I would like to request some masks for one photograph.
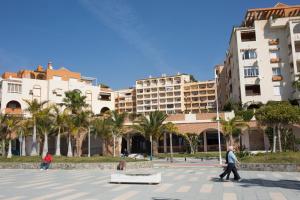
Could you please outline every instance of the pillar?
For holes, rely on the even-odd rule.
[[[167,137],[166,139],[167,135],[165,131],[163,134],[163,141],[164,149],[164,153],[167,153]]]
[[[129,133],[127,133],[126,139],[127,145],[127,149],[129,155],[131,152],[132,139]]]
[[[204,152],[207,152],[207,138],[206,131],[203,132],[204,148]]]

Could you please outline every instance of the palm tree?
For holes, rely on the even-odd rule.
[[[227,121],[222,119],[221,120],[222,127],[223,131],[224,136],[225,134],[227,144],[233,145],[233,134],[234,132],[238,132],[240,128],[241,129],[247,127],[249,127],[249,125],[241,119],[237,117],[235,117]]]
[[[22,139],[21,156],[26,156],[26,136],[30,135],[30,132],[32,128],[32,120],[28,118],[27,119],[23,119],[21,120],[19,128],[20,136]]]
[[[178,133],[178,129],[175,125],[174,123],[170,122],[169,122],[165,124],[164,125],[163,129],[164,133],[164,139],[165,141],[166,134],[167,133],[169,133],[170,143],[170,152],[171,162],[173,162],[173,151],[172,138],[172,134],[176,134]],[[167,142],[163,142],[165,143]]]
[[[2,141],[1,148],[2,146],[2,156],[5,157],[5,122],[4,124],[5,120],[5,115],[0,114],[0,137]]]
[[[43,101],[39,103],[38,100],[35,99],[31,101],[25,99],[24,101],[26,102],[27,106],[26,112],[27,111],[31,114],[33,121],[33,139],[32,143],[31,156],[36,156],[37,154],[37,134],[36,130],[37,130],[36,120],[38,113],[42,110],[44,106],[48,101]]]
[[[115,151],[116,143],[116,138],[118,138],[118,143],[120,146],[121,142],[119,140],[120,135],[121,135],[124,129],[124,125],[126,114],[127,113],[119,113],[116,111],[111,111],[110,114],[110,118],[112,127],[113,143],[113,154],[114,158],[116,155]],[[118,156],[120,153],[119,151]],[[119,149],[120,151],[120,148]]]
[[[91,112],[89,111],[82,111],[80,112],[76,114],[78,115],[73,115],[72,118],[73,125],[74,125],[72,133],[75,139],[76,143],[76,156],[80,157],[82,153],[82,145],[83,141],[87,135],[90,124]]]
[[[45,108],[39,112],[36,118],[37,124],[37,126],[41,133],[43,134],[44,138],[44,142],[43,146],[42,157],[45,157],[47,152],[48,152],[48,135],[51,130],[53,123],[54,120],[53,119],[54,117],[52,113],[51,112],[51,107],[46,107],[48,108]]]
[[[85,101],[86,97],[87,96],[82,96],[80,92],[76,90],[71,91],[65,92],[65,96],[66,96],[63,100],[63,104],[67,109],[68,110],[73,114],[75,114],[79,112],[84,108],[88,106]]]
[[[109,141],[108,141],[111,137],[112,131],[111,120],[101,117],[103,118],[95,118],[92,123],[92,126],[94,130],[94,133],[100,137],[104,142],[103,146],[102,144],[102,149],[103,155],[106,155],[108,151]]]
[[[57,131],[56,148],[55,155],[57,156],[61,156],[61,149],[60,145],[61,137],[61,131],[66,127],[67,119],[67,113],[65,112],[61,113],[60,110],[60,108],[56,106],[53,106],[54,114],[54,127]]]
[[[14,139],[16,137],[19,124],[20,124],[20,117],[15,116],[11,115],[6,115],[4,121],[4,125],[6,134],[6,138],[9,140],[9,144],[7,158],[11,158],[12,156],[12,143],[11,145],[12,139]]]
[[[150,158],[152,161],[152,154],[157,155],[158,153],[158,139],[162,133],[164,128],[163,123],[166,119],[168,115],[163,112],[159,111],[154,111],[149,114],[149,116],[141,116],[139,121],[137,125],[133,125],[134,129],[139,132],[147,138],[148,136],[150,139],[151,147],[150,154]]]

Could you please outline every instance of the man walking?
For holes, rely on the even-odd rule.
[[[221,181],[222,181],[224,176],[228,174],[232,171],[234,175],[234,180],[239,181],[241,179],[237,171],[236,167],[236,163],[238,163],[239,162],[236,157],[234,153],[233,152],[233,146],[229,146],[228,149],[229,153],[228,154],[228,165],[226,169],[223,173],[219,175]]]

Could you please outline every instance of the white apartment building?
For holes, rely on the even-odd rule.
[[[190,75],[184,74],[180,74],[173,76],[167,76],[164,74],[160,77],[156,77],[154,78],[150,77],[145,79],[141,79],[136,81],[136,101],[137,113],[147,114],[156,110],[159,110],[167,113],[168,114],[180,113],[184,112],[185,108],[184,101],[184,92],[183,88],[185,83],[190,82]]]
[[[134,88],[130,88],[126,89],[123,89],[115,91],[114,90],[115,96],[115,110],[121,113],[125,112],[128,113],[136,113],[136,89]]]
[[[58,104],[62,103],[66,91],[77,90],[86,96],[86,101],[93,113],[98,114],[107,110],[114,110],[114,94],[110,89],[97,86],[93,83],[96,79],[82,76],[80,73],[70,71],[65,68],[54,70],[51,63],[49,63],[47,69],[44,70],[42,66],[38,66],[36,70],[22,70],[16,73],[7,72],[3,73],[2,78],[0,81],[0,103],[1,113],[26,114],[24,111],[27,107],[24,99],[32,100],[36,99],[39,101],[48,101],[49,104]]]
[[[300,5],[292,6],[279,3],[273,7],[269,8],[248,9],[243,24],[238,27],[234,27],[231,34],[228,51],[227,51],[222,72],[225,78],[219,79],[221,86],[226,85],[227,94],[225,100],[231,99],[235,102],[240,102],[244,105],[248,106],[260,103],[265,103],[271,100],[278,101],[292,99],[300,99],[300,93],[292,87],[292,83],[296,80],[300,70]]]

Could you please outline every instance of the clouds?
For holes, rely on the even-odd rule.
[[[94,15],[95,15],[100,22],[111,29],[127,42],[132,45],[147,58],[152,61],[154,66],[159,73],[174,73],[175,69],[169,67],[164,58],[162,52],[152,43],[150,38],[145,36],[145,32],[143,26],[133,8],[128,5],[125,1],[117,0],[103,0],[99,1],[95,0],[80,0],[80,3]]]

